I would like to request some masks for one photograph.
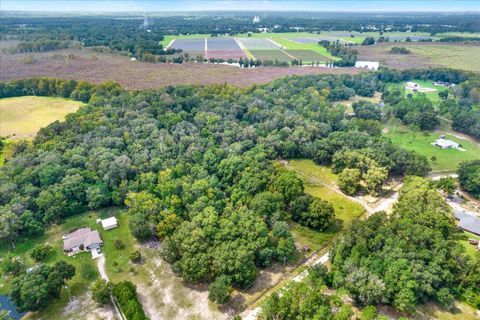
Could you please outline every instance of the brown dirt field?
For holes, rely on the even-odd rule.
[[[359,52],[358,60],[380,61],[381,64],[387,67],[399,69],[437,67],[448,67],[471,71],[480,71],[470,65],[476,58],[480,49],[480,43],[470,42],[472,43],[439,43],[417,42],[407,43],[403,42],[399,43],[389,42],[391,43],[381,43],[370,46],[356,46],[355,49]],[[412,52],[409,54],[393,54],[389,52],[392,47],[407,47]]]
[[[31,54],[0,54],[0,80],[6,80],[33,77],[50,77],[89,81],[95,83],[101,83],[107,81],[117,82],[127,89],[135,89],[158,88],[166,85],[226,83],[243,87],[256,83],[266,83],[278,78],[290,75],[358,73],[363,71],[353,68],[290,67],[264,67],[252,69],[241,69],[233,66],[189,63],[185,64],[154,64],[137,61],[131,61],[126,57],[115,54],[96,53],[88,49],[69,49],[50,52]],[[33,56],[33,63],[25,63],[28,56]]]

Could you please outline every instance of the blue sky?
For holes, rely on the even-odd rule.
[[[75,11],[106,12],[149,11],[165,12],[172,11],[208,11],[212,10],[273,11],[352,11],[356,12],[389,11],[422,11],[426,12],[439,11],[473,11],[480,12],[480,0],[462,0],[458,1],[452,0],[398,0],[394,1],[384,0],[333,0],[299,1],[274,0],[266,1],[233,0],[215,1],[194,1],[160,0],[156,1],[148,0],[139,1],[123,0],[110,1],[104,0],[85,0],[81,1],[73,0],[0,0],[0,10],[5,11]]]

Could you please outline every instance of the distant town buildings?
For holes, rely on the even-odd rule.
[[[254,25],[255,23],[259,23],[260,21],[260,17],[258,16],[254,16],[253,21]]]

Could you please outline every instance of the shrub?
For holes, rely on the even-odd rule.
[[[32,258],[33,259],[38,262],[44,260],[52,248],[50,245],[37,245],[32,251],[30,255]]]
[[[130,255],[130,260],[134,263],[139,263],[141,261],[142,257],[141,252],[137,250],[133,252]]]

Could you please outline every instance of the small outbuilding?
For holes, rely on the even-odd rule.
[[[104,230],[108,230],[113,229],[118,227],[118,222],[116,218],[117,217],[109,217],[109,218],[101,220],[99,219],[98,218],[97,223],[101,223]]]

